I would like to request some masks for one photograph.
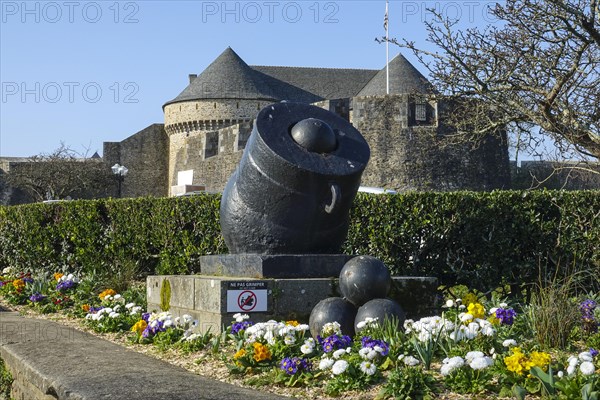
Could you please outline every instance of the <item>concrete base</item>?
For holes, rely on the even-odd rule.
[[[288,255],[232,254],[214,255],[200,257],[200,270],[203,275],[220,276],[229,276],[253,278],[284,278],[288,279],[305,278],[320,278],[337,277],[345,264],[352,256],[337,254],[314,255],[316,254]]]
[[[292,279],[256,279],[193,275],[195,276],[148,276],[147,281],[147,293],[148,311],[161,311],[161,289],[165,280],[169,280],[171,295],[169,301],[169,311],[176,315],[189,314],[199,320],[199,330],[205,332],[210,329],[214,334],[232,323],[234,314],[239,312],[249,314],[252,321],[257,322],[271,320],[296,320],[307,323],[312,310],[319,301],[329,297],[340,296],[337,287],[337,279],[332,278]],[[434,314],[438,308],[437,279],[429,277],[393,277],[392,290],[389,297],[397,301],[407,313],[408,318],[416,318]]]

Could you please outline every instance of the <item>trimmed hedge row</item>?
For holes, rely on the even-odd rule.
[[[442,284],[463,284],[485,291],[503,284],[518,284],[536,281],[540,270],[551,277],[583,269],[600,275],[600,191],[498,191],[494,192],[413,193],[398,195],[358,195],[351,213],[351,227],[343,251],[349,254],[369,254],[381,258],[394,274],[437,276]],[[197,257],[228,252],[219,229],[219,195],[203,195],[191,197],[164,199],[149,198],[85,201],[0,207],[0,267],[56,270],[66,266],[72,271],[97,271],[110,266],[136,263],[141,274],[180,274],[197,272]]]

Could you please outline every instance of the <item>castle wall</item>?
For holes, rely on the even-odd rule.
[[[506,146],[491,139],[472,151],[470,143],[454,145],[449,144],[443,128],[438,125],[435,105],[427,104],[427,121],[415,121],[414,100],[408,95],[395,95],[391,96],[369,96],[353,98],[350,121],[364,136],[371,148],[371,159],[363,176],[362,185],[390,188],[401,191],[423,190],[447,191],[464,189],[477,190],[489,190],[509,187],[508,154]]]
[[[177,185],[177,176],[179,171],[194,170],[193,185],[205,185],[208,191],[222,191],[229,177],[233,172],[238,164],[253,127],[252,121],[242,123],[213,131],[176,134],[170,135],[169,182],[169,187]]]
[[[103,158],[108,168],[117,163],[126,167],[129,171],[122,184],[122,197],[131,197],[154,196],[160,197],[168,195],[168,160],[169,142],[163,124],[153,124],[122,141],[118,143],[104,142]],[[115,180],[112,193],[113,197],[117,195],[117,184]]]
[[[207,100],[183,102],[169,104],[164,107],[165,123],[165,129],[168,135],[186,133],[200,131],[214,131],[229,126],[252,120],[258,112],[270,102],[255,100],[233,100]]]

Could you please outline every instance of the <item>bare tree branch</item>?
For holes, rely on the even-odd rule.
[[[408,40],[389,39],[392,43],[412,51],[419,61],[428,71],[433,84],[439,91],[432,96],[435,101],[446,101],[456,106],[444,116],[446,124],[455,128],[457,134],[469,139],[476,139],[497,131],[503,125],[511,129],[517,128],[521,135],[520,145],[540,143],[527,137],[545,136],[551,138],[569,158],[574,151],[581,158],[600,158],[600,25],[598,21],[598,0],[507,0],[490,11],[500,22],[494,26],[461,30],[456,27],[457,22],[444,17],[435,10],[429,10],[435,18],[425,23],[428,33],[428,41],[435,46],[435,50],[425,50]]]

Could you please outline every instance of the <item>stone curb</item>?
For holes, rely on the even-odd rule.
[[[130,350],[79,330],[49,321],[21,317],[16,312],[0,312],[0,357],[4,360],[14,379],[12,396],[17,399],[30,400],[100,400],[104,399],[119,400],[149,400],[156,399],[193,400],[226,399],[231,400],[282,399],[286,397],[255,391],[216,381],[194,374],[162,361]]]

